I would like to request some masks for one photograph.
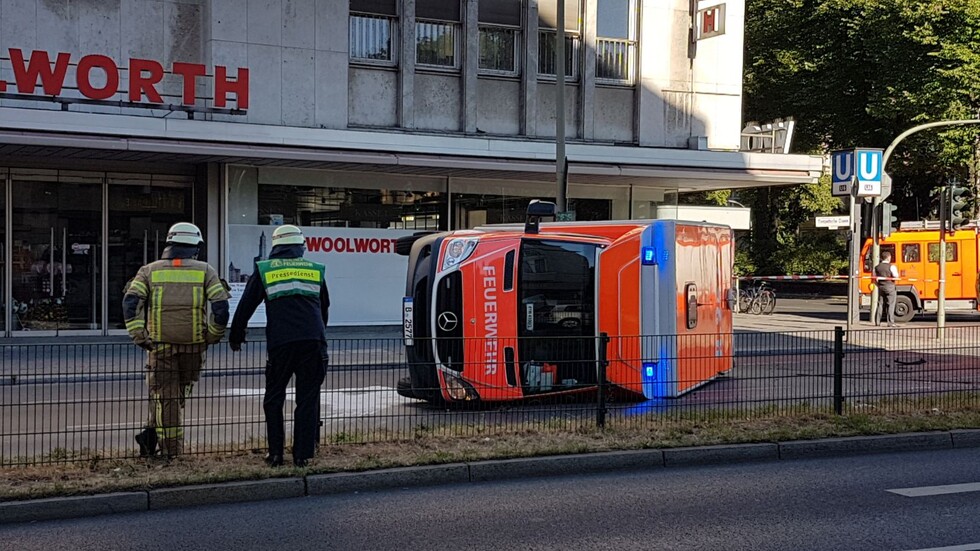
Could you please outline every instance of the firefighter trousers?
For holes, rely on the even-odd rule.
[[[149,352],[146,377],[150,404],[147,426],[155,429],[161,453],[168,456],[177,456],[183,452],[183,413],[186,401],[190,397],[195,383],[199,380],[206,356],[206,345],[185,345],[161,344],[154,350]]]
[[[295,374],[295,402],[293,441],[293,461],[313,458],[319,434],[320,390],[325,377],[326,357],[323,342],[314,340],[303,340],[269,349],[269,359],[266,369],[266,384],[263,405],[266,418],[269,449],[269,455],[283,455],[285,442],[284,421],[284,406],[288,382]]]

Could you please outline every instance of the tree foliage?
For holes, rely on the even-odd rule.
[[[748,0],[746,22],[746,59],[744,89],[744,120],[763,120],[791,116],[797,120],[794,151],[818,153],[857,146],[886,148],[896,136],[912,126],[932,121],[977,118],[980,111],[980,0]],[[979,127],[962,127],[939,131],[926,131],[909,137],[896,149],[887,167],[895,185],[891,201],[898,206],[899,219],[906,220],[934,216],[935,206],[927,201],[931,190],[954,177],[978,189]],[[760,270],[792,270],[784,259],[807,239],[799,238],[799,223],[811,215],[833,212],[835,203],[820,191],[806,187],[762,189],[739,194],[752,205],[755,218],[751,255]]]

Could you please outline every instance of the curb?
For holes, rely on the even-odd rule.
[[[952,431],[852,437],[770,443],[741,444],[680,448],[621,451],[484,461],[387,469],[362,472],[310,475],[303,477],[245,481],[88,496],[62,497],[22,501],[0,502],[0,524],[18,523],[185,507],[415,487],[425,487],[590,473],[600,473],[671,468],[848,456],[901,451],[916,451],[980,447],[980,430],[961,429]]]
[[[306,495],[306,486],[303,478],[284,478],[189,486],[152,490],[148,492],[148,509],[153,510],[182,507],[231,503],[299,497]]]
[[[119,513],[128,513],[148,510],[148,492],[126,492],[87,496],[59,497],[17,502],[0,502],[0,524],[74,518]]]

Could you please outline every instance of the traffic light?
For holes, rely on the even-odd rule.
[[[949,214],[950,230],[957,230],[967,223],[967,216],[965,211],[967,199],[966,197],[967,189],[954,183],[949,186],[949,198],[947,211]]]
[[[882,205],[882,215],[881,234],[883,237],[887,237],[893,232],[898,230],[898,220],[895,213],[896,209],[896,206],[885,201]]]

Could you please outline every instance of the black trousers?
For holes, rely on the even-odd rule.
[[[326,361],[325,344],[320,341],[309,340],[292,342],[269,350],[269,361],[266,368],[266,385],[263,403],[267,426],[269,453],[275,455],[283,455],[285,438],[283,413],[287,385],[295,374],[296,406],[294,414],[293,455],[294,460],[313,458],[316,442],[319,436],[320,391],[325,375]]]
[[[879,325],[884,311],[886,320],[889,325],[895,325],[895,315],[897,296],[897,290],[895,285],[879,285],[879,291],[877,308],[876,313],[875,325]]]

